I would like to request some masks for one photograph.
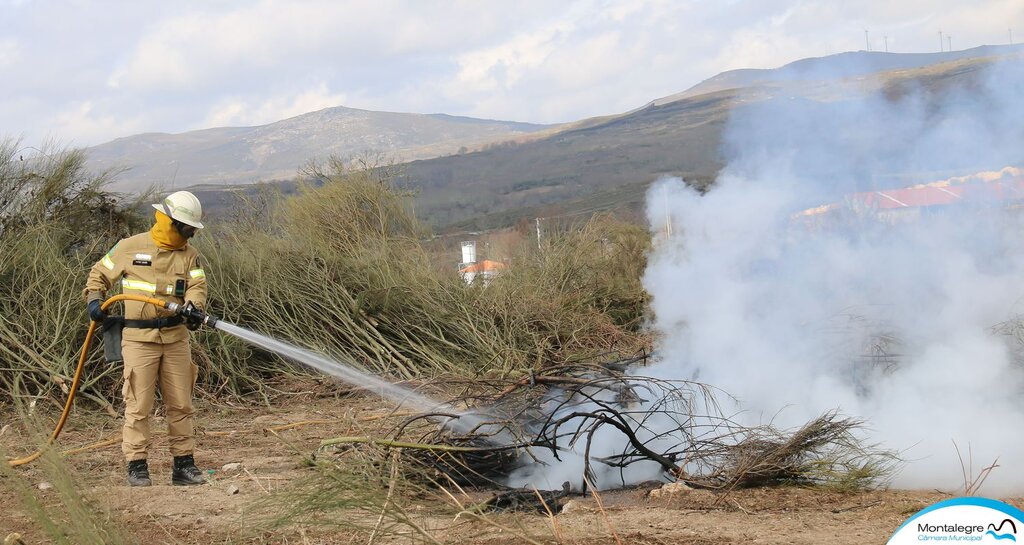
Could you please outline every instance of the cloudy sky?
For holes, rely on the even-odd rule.
[[[831,0],[608,0],[487,2],[483,1],[203,1],[161,2],[0,0],[0,137],[20,137],[29,146],[48,138],[73,147],[91,145],[139,132],[178,132],[215,126],[263,124],[321,108],[340,105],[373,110],[450,114],[546,123],[560,122],[629,110],[658,97],[676,93],[724,70],[747,67],[770,68],[798,59],[866,48],[865,29],[870,31],[871,48],[898,52],[937,52],[940,31],[951,36],[953,49],[1010,42],[1024,41],[1024,3],[1019,0],[862,0],[854,3]]]

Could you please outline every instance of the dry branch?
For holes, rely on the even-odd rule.
[[[861,487],[882,481],[895,458],[890,454],[862,444],[855,433],[863,423],[830,412],[789,433],[766,426],[747,427],[724,416],[719,407],[715,390],[704,384],[631,375],[600,365],[554,367],[504,384],[490,383],[496,394],[467,396],[451,401],[455,405],[484,400],[490,404],[479,411],[494,417],[470,433],[457,434],[444,425],[422,426],[427,420],[448,421],[453,415],[419,414],[402,423],[388,439],[342,437],[324,441],[322,445],[363,444],[387,448],[408,447],[406,455],[419,466],[434,470],[461,486],[496,486],[515,470],[531,465],[556,464],[566,456],[581,456],[585,464],[577,486],[583,491],[600,471],[604,476],[600,486],[628,485],[625,469],[635,464],[657,464],[665,480],[678,480],[694,488],[723,489],[790,483]],[[618,438],[613,450],[597,450],[596,437],[608,442],[608,429]],[[415,442],[401,439],[415,430],[422,434]]]

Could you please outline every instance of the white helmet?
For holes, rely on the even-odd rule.
[[[196,228],[201,229],[205,226],[201,223],[202,213],[202,207],[200,202],[196,196],[190,192],[186,191],[178,191],[166,197],[161,204],[152,204],[153,208],[164,213],[173,219]]]

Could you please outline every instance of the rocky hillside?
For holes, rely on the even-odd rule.
[[[240,184],[293,178],[300,167],[312,159],[335,155],[345,158],[368,154],[382,154],[385,159],[400,162],[465,152],[482,146],[544,129],[545,125],[475,119],[438,114],[429,115],[370,111],[341,107],[334,107],[298,116],[262,126],[213,128],[177,134],[153,133],[125,137],[88,149],[92,168],[126,168],[113,187],[118,190],[137,191],[154,184],[169,187],[197,184]]]

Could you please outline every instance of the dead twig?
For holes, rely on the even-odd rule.
[[[881,499],[864,504],[859,504],[844,508],[840,508],[832,509],[831,512],[835,514],[852,511],[869,508],[883,503]]]
[[[120,434],[110,437],[104,440],[96,442],[80,447],[64,451],[63,454],[66,456],[70,456],[80,454],[89,451],[110,446],[116,445],[121,443],[122,439]]]
[[[541,492],[535,487],[533,487],[533,491],[536,497],[547,516],[554,535],[557,542],[562,543],[564,540],[560,525],[555,517],[555,516]]]
[[[307,420],[263,428],[264,432],[277,432],[313,425],[322,425],[346,422],[349,418],[336,418],[331,419]],[[372,415],[353,419],[358,422],[368,422],[387,418],[398,417],[404,417],[419,414],[412,412],[398,412],[379,415]]]
[[[381,447],[390,448],[402,448],[444,452],[490,452],[496,450],[505,450],[519,448],[515,445],[497,448],[493,447],[468,447],[439,444],[430,444],[396,441],[366,437],[338,437],[336,438],[322,440],[320,444],[321,449],[325,447],[346,444],[368,444]]]
[[[593,485],[588,480],[587,484],[589,489],[597,504],[603,520],[606,526],[612,535],[618,545],[623,545],[622,541],[611,522],[606,510],[605,510],[601,496]]]
[[[373,545],[382,525],[388,508],[392,500],[398,476],[399,459],[401,450],[397,449],[392,452],[392,464],[388,490],[387,494],[376,523],[370,534],[367,545]]]
[[[745,514],[748,515],[752,516],[755,514],[751,512],[742,507],[734,498],[733,500],[731,500],[732,504],[739,510]]]
[[[251,471],[247,468],[243,468],[243,470],[258,487],[264,492],[268,495],[272,493],[265,487],[263,485]]]
[[[955,440],[953,440],[953,444],[960,462],[963,477],[964,487],[964,495],[969,496],[974,496],[978,492],[993,470],[998,467],[998,457],[988,466],[982,469],[976,478],[973,474],[973,454],[970,444],[968,444],[968,462],[965,464],[963,457]]]

